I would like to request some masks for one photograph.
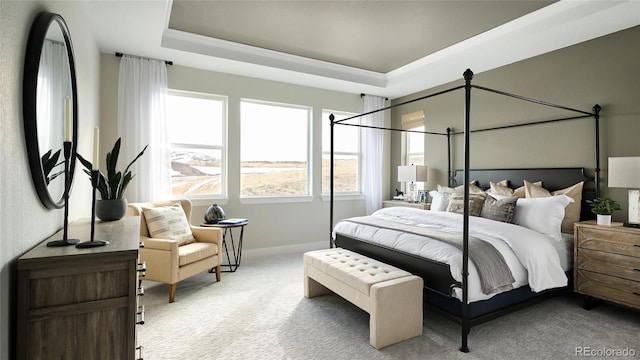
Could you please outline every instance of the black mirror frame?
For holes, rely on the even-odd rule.
[[[65,197],[70,191],[75,169],[78,121],[77,112],[77,89],[74,56],[71,40],[67,26],[63,18],[57,14],[46,12],[42,12],[35,18],[30,31],[26,50],[23,83],[23,110],[25,137],[28,159],[33,182],[38,196],[45,207],[49,209],[59,209],[63,207],[65,202]],[[38,75],[42,49],[48,29],[54,22],[59,26],[63,35],[67,51],[71,79],[72,99],[72,138],[68,185],[65,189],[60,199],[53,199],[46,184],[39,146],[37,130],[38,121],[37,116],[37,97]]]

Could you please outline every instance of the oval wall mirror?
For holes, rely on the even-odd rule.
[[[64,160],[64,150],[63,145],[66,140],[72,143],[69,152],[69,184],[71,184],[75,170],[77,135],[77,94],[75,68],[73,50],[68,29],[64,19],[58,14],[42,12],[35,19],[29,34],[25,59],[23,86],[23,111],[27,153],[32,177],[37,194],[44,206],[51,209],[64,207],[65,191],[71,191],[71,186],[65,189]]]

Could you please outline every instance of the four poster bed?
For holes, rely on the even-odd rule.
[[[578,214],[573,221],[589,219],[591,215],[585,201],[599,196],[599,106],[595,105],[591,113],[470,84],[474,74],[468,69],[464,74],[465,86],[460,86],[405,102],[337,121],[331,115],[330,233],[330,247],[345,248],[408,271],[424,279],[424,303],[458,321],[462,328],[460,351],[468,352],[467,336],[472,326],[547,298],[571,286],[573,234],[560,233],[560,225],[569,225],[567,232],[572,231],[572,223],[565,223],[569,214],[569,205]],[[402,207],[384,208],[369,216],[344,219],[334,225],[333,158],[334,125],[358,126],[395,131],[405,130],[343,123],[348,120],[463,89],[465,93],[464,131],[455,133],[449,128],[446,133],[422,132],[426,135],[448,136],[448,186],[433,195],[450,199],[434,198],[445,211],[427,211]],[[586,176],[584,168],[555,168],[474,170],[470,168],[470,134],[475,132],[551,123],[592,117],[595,121],[594,151],[595,155],[594,177]],[[570,112],[573,116],[499,127],[471,130],[470,100],[472,88]],[[464,135],[464,165],[461,170],[451,171],[451,137]],[[524,191],[546,191],[539,200],[516,198],[512,189],[520,187],[515,193],[523,191],[523,183],[527,185]],[[491,209],[506,209],[508,220],[494,218]],[[507,193],[495,194],[499,190]]]

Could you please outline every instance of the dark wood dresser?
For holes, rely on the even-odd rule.
[[[95,240],[109,240],[108,246],[80,249],[73,246],[57,247],[46,247],[47,242],[62,238],[62,231],[54,235],[19,258],[17,263],[18,275],[17,330],[17,359],[136,359],[136,343],[135,328],[138,317],[138,278],[139,218],[134,216],[111,222],[96,221]],[[85,241],[90,239],[90,220],[81,220],[69,225],[69,237]]]
[[[623,227],[621,223],[614,223],[610,226],[602,226],[596,225],[595,221],[575,223],[574,274],[574,291],[595,298],[613,302],[640,310],[640,229]]]

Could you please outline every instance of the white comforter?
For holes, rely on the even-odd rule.
[[[512,287],[516,288],[528,284],[536,292],[548,289],[566,286],[568,281],[561,265],[560,257],[553,242],[557,240],[524,227],[477,217],[469,217],[469,235],[491,243],[502,255],[510,269],[515,280]],[[462,282],[462,252],[453,246],[443,242],[418,235],[349,222],[341,221],[334,227],[334,239],[336,233],[347,235],[368,242],[380,244],[402,251],[448,264],[454,279]],[[462,233],[462,215],[448,212],[428,211],[403,207],[390,207],[376,211],[372,216],[411,225],[428,227],[451,233]],[[482,293],[478,274],[472,262],[469,260],[469,302],[487,299],[493,296]],[[454,294],[458,299],[462,298],[461,289],[457,288]]]

